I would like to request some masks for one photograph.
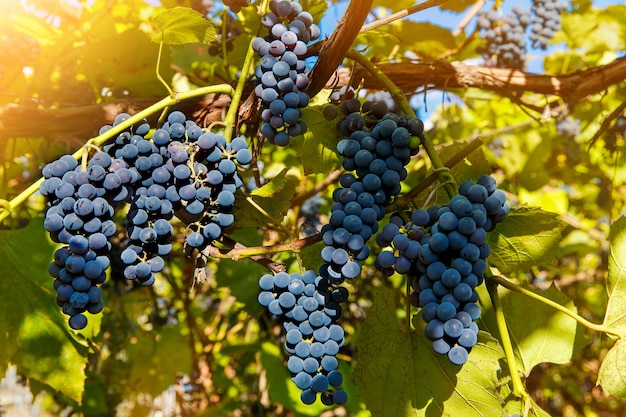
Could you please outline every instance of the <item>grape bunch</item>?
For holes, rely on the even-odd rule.
[[[324,199],[318,194],[317,194],[305,200],[301,207],[300,211],[303,218],[303,231],[306,236],[311,236],[317,233],[318,226],[320,225],[320,214],[319,210],[321,205],[325,203]]]
[[[341,106],[345,117],[338,121],[339,125],[348,120],[358,120],[347,132],[337,147],[346,170],[356,172],[341,175],[339,187],[333,191],[333,202],[329,223],[323,226],[321,232],[325,246],[320,253],[324,263],[317,274],[309,270],[304,275],[280,273],[275,276],[265,275],[260,279],[259,303],[275,316],[282,317],[286,340],[285,347],[290,356],[287,365],[297,386],[303,390],[301,398],[305,404],[314,403],[319,392],[323,404],[343,404],[348,400],[345,392],[339,388],[342,378],[336,370],[335,352],[343,343],[343,329],[335,322],[341,317],[342,309],[341,304],[347,300],[349,293],[341,284],[347,279],[356,279],[361,273],[361,263],[371,254],[366,242],[378,229],[378,221],[385,216],[385,208],[400,191],[400,183],[407,175],[406,166],[412,156],[417,153],[423,132],[423,123],[419,120],[386,112],[386,105],[381,103],[383,114],[375,113],[366,105],[362,106],[358,100],[345,100]],[[329,385],[335,388],[334,394],[326,391]],[[321,365],[322,375],[317,374]]]
[[[533,15],[531,21],[531,32],[529,37],[532,42],[533,48],[547,49],[549,41],[553,38],[555,34],[561,27],[561,14],[565,7],[564,3],[557,0],[532,0],[532,9]]]
[[[148,140],[149,124],[143,121],[118,134],[112,141],[91,157],[84,171],[73,156],[65,155],[44,167],[42,173],[45,179],[39,190],[46,199],[47,208],[44,226],[54,241],[66,245],[58,250],[48,271],[54,278],[58,304],[70,318],[70,326],[75,329],[85,328],[87,321],[84,312],[97,313],[103,309],[101,293],[97,286],[105,281],[110,261],[111,239],[116,232],[116,225],[112,218],[116,210],[123,205],[129,206],[126,216],[128,243],[119,255],[124,266],[124,277],[147,286],[155,282],[155,274],[164,268],[164,259],[172,249],[170,239],[174,232],[171,222],[175,214],[188,223],[187,248],[202,249],[219,237],[235,221],[232,212],[236,190],[243,184],[237,173],[238,167],[248,164],[252,158],[245,139],[239,136],[228,143],[223,136],[204,131],[181,112],[176,111],[169,114],[166,122]],[[101,135],[131,117],[123,113],[115,118],[113,125],[102,126]]]
[[[126,199],[129,193],[127,184],[132,180],[132,174],[123,161],[114,159],[104,152],[97,152],[89,162],[84,171],[73,156],[65,155],[55,161],[44,166],[42,173],[45,178],[40,187],[40,192],[46,199],[47,208],[44,221],[44,227],[50,234],[52,241],[65,244],[55,252],[53,261],[48,268],[49,274],[55,279],[54,285],[57,295],[57,303],[65,314],[70,316],[69,321],[70,327],[76,330],[84,328],[88,322],[84,312],[95,314],[103,309],[102,294],[98,286],[106,280],[106,270],[110,264],[109,253],[111,246],[109,239],[116,233],[116,226],[112,219],[115,207]]]
[[[371,236],[378,231],[378,222],[385,216],[385,208],[400,191],[400,182],[406,178],[407,172],[405,167],[412,156],[418,152],[423,125],[419,120],[388,113],[369,131],[364,125],[360,125],[362,130],[353,132],[350,137],[340,140],[337,146],[339,154],[342,155],[342,165],[348,171],[354,171],[356,175],[347,172],[340,179],[340,187],[334,190],[329,223],[322,228],[323,240],[326,245],[321,254],[324,261],[320,274],[327,277],[333,285],[339,285],[346,279],[354,279],[360,275],[361,267],[360,262],[369,257],[369,249],[366,243]],[[345,118],[349,121],[354,114],[362,118],[361,113],[352,113]]]
[[[302,110],[309,102],[309,97],[304,91],[309,84],[304,57],[307,51],[307,42],[319,38],[320,30],[313,22],[313,17],[297,3],[288,1],[270,1],[270,11],[263,16],[261,22],[270,31],[266,38],[257,37],[252,44],[253,49],[261,58],[260,63],[254,71],[258,82],[254,93],[262,99],[261,112],[262,123],[260,132],[270,142],[285,147],[289,142],[291,136],[298,136],[307,130],[306,123],[301,120]]]
[[[241,8],[246,7],[250,5],[250,0],[223,0],[223,2],[224,6],[229,7],[232,12],[234,13],[238,13],[241,9]]]
[[[395,272],[406,275],[411,281],[411,303],[421,308],[422,318],[427,324],[425,328],[425,336],[431,340],[434,351],[447,356],[454,365],[463,365],[467,360],[469,351],[477,342],[478,328],[475,322],[480,316],[480,309],[477,303],[478,297],[475,288],[483,282],[490,250],[486,237],[487,232],[493,230],[496,224],[503,221],[509,210],[504,191],[496,189],[496,181],[490,176],[479,177],[477,184],[467,180],[459,186],[459,194],[451,199],[449,205],[441,207],[434,206],[412,212],[406,223],[400,215],[393,216],[390,223],[384,226],[376,238],[377,244],[383,248],[375,262],[376,267],[387,277]]]
[[[568,140],[572,140],[580,134],[580,120],[574,118],[570,116],[559,116],[556,121],[556,126],[558,135],[563,138]]]
[[[234,40],[242,33],[242,29],[238,21],[233,19],[230,14],[225,14],[225,21],[216,26],[217,38],[211,46],[209,46],[208,51],[209,55],[224,58],[224,46],[228,53],[234,49]]]
[[[526,46],[526,38],[525,34],[526,28],[530,22],[530,12],[516,5],[507,16],[503,18],[496,10],[490,10],[478,15],[477,27],[479,31],[479,36],[486,41],[486,46],[478,48],[487,62],[501,68],[510,68],[523,69],[525,64]]]
[[[285,333],[284,347],[288,354],[287,366],[297,387],[302,390],[301,399],[304,404],[315,403],[318,393],[324,405],[343,404],[347,403],[347,394],[341,387],[344,378],[339,370],[336,356],[344,343],[344,329],[335,322],[340,316],[339,304],[347,299],[348,293],[347,289],[341,288],[329,292],[327,279],[308,269],[304,274],[280,272],[275,275],[265,274],[259,280],[260,292],[258,298],[259,303],[268,309],[270,313],[281,320]]]

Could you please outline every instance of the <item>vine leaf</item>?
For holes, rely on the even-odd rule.
[[[297,178],[288,174],[288,168],[285,168],[267,183],[250,193],[250,198],[274,219],[281,220],[288,211],[291,199],[295,193],[296,187],[298,182]],[[268,223],[268,218],[248,201],[242,198],[236,198],[234,211],[237,219],[237,225],[242,228],[249,227],[257,229],[259,225]]]
[[[598,376],[597,385],[600,385],[606,394],[615,396],[618,400],[622,401],[626,400],[626,348],[622,339],[619,339],[607,354],[604,359],[601,365]]]
[[[178,372],[190,372],[192,368],[191,358],[192,353],[184,335],[185,330],[181,324],[174,326],[163,326],[157,333],[152,331],[138,330],[134,333],[132,341],[126,348],[129,359],[130,377],[133,382],[133,388],[141,392],[145,392],[155,396],[167,389],[176,378]]]
[[[214,26],[198,12],[192,9],[184,7],[174,7],[157,14],[152,20],[152,24],[158,32],[151,37],[152,41],[157,43],[164,42],[165,44],[174,45],[197,43],[207,44],[215,40],[217,36]]]
[[[488,233],[487,241],[491,248],[490,263],[505,274],[521,270],[526,270],[532,266],[545,264],[551,262],[558,253],[562,230],[565,228],[565,223],[561,221],[556,213],[547,212],[535,207],[520,206],[513,209],[502,223],[498,225],[494,231]]]
[[[551,363],[562,364],[570,362],[573,356],[583,347],[586,342],[581,326],[570,317],[539,301],[518,293],[499,287],[498,292],[510,335],[520,361],[518,363],[521,369],[527,376],[535,366],[541,363]],[[575,304],[556,288],[552,286],[546,290],[534,289],[524,286],[527,290],[541,295],[557,303],[565,306],[572,311],[576,311]],[[492,309],[487,309],[481,317],[488,329],[494,332],[497,327]],[[532,314],[527,313],[532,310]]]
[[[609,268],[607,282],[607,289],[609,297],[604,324],[622,335],[626,334],[626,289],[626,218],[622,216],[612,224],[609,239],[610,243]],[[619,339],[605,357],[600,368],[597,384],[601,386],[607,395],[612,395],[621,400],[626,400],[626,350],[623,339]]]
[[[607,326],[621,334],[626,336],[626,234],[626,217],[622,216],[612,224],[609,237],[610,248],[607,284],[607,290],[609,297],[604,323]]]
[[[359,392],[372,415],[386,417],[421,416],[446,416],[483,417],[501,414],[504,401],[499,392],[498,374],[503,353],[498,343],[485,332],[479,332],[479,342],[472,350],[467,363],[462,367],[453,366],[446,357],[434,353],[429,342],[422,334],[424,325],[418,316],[413,320],[418,332],[406,333],[399,325],[395,309],[394,296],[391,290],[381,288],[373,292],[373,306],[369,310],[356,344],[359,353],[357,365],[354,374]]]
[[[302,164],[305,175],[330,172],[341,167],[341,164],[336,149],[338,141],[336,134],[335,122],[326,120],[322,114],[322,108],[328,103],[327,99],[329,94],[329,90],[323,90],[322,94],[318,94],[304,110],[302,119],[307,123],[308,129],[304,134],[292,140],[291,144]]]
[[[84,386],[87,348],[77,342],[67,324],[67,319],[56,305],[51,279],[46,272],[53,255],[54,247],[45,236],[41,219],[32,219],[26,228],[0,232],[0,260],[3,270],[0,282],[0,292],[2,299],[0,306],[0,327],[3,338],[11,343],[0,343],[0,374],[5,374],[7,363],[15,363],[21,372],[66,396],[77,403],[81,402]]]

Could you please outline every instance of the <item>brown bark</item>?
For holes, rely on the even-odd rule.
[[[626,56],[606,65],[592,68],[561,76],[537,75],[515,70],[470,66],[460,63],[448,63],[439,61],[412,63],[388,63],[378,65],[404,92],[409,93],[421,88],[434,89],[478,88],[498,93],[527,92],[559,96],[566,100],[579,100],[587,96],[601,92],[610,86],[626,80]],[[100,126],[111,123],[117,113],[124,111],[133,114],[161,98],[138,98],[121,100],[105,104],[53,109],[43,109],[14,105],[0,106],[0,138],[41,137],[53,140],[66,140],[70,136],[83,138],[95,134]],[[213,121],[222,119],[230,103],[230,98],[226,96],[205,96],[199,99],[184,102],[176,107],[204,126]],[[358,66],[354,74],[355,79],[363,79],[365,88],[381,88],[380,81]],[[331,81],[334,86],[346,85],[352,76],[353,68],[339,68]],[[241,115],[245,119],[256,118],[252,100]]]

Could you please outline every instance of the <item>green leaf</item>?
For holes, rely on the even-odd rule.
[[[140,330],[136,331],[131,344],[127,346],[128,361],[133,389],[139,392],[144,392],[157,396],[175,382],[177,373],[189,373],[192,369],[192,354],[187,338],[184,334],[182,325],[175,326],[163,326],[158,332]]]
[[[570,362],[572,358],[586,342],[580,325],[570,317],[542,302],[503,288],[498,288],[499,296],[513,344],[517,351],[519,359],[520,370],[528,375],[535,366],[541,363],[553,363],[562,364]],[[525,287],[530,291],[541,295],[576,312],[575,304],[556,288],[552,287],[544,291]],[[493,310],[483,312],[483,319],[490,330],[497,329]],[[532,310],[532,314],[527,313]]]
[[[488,233],[487,240],[491,248],[491,254],[488,261],[503,273],[526,270],[532,266],[549,263],[558,253],[561,234],[566,225],[559,219],[557,214],[544,211],[535,207],[520,206],[512,209],[506,219],[496,227],[494,231]]]
[[[289,169],[285,168],[277,175],[267,183],[261,187],[252,191],[250,197],[254,203],[259,206],[276,221],[282,221],[290,206],[290,200],[294,195],[298,182],[297,178],[287,174]],[[237,225],[244,228],[249,227],[257,228],[261,225],[266,224],[270,220],[261,211],[247,200],[242,198],[237,198],[235,204],[234,210],[237,221]]]
[[[244,310],[252,316],[258,316],[262,308],[258,303],[257,298],[260,290],[258,284],[258,280],[268,270],[255,262],[232,261],[228,259],[221,259],[217,264],[217,270],[215,274],[215,278],[220,288],[226,287],[230,289],[232,295],[240,302],[244,305]]]
[[[496,340],[483,331],[479,335],[479,342],[471,351],[468,362],[462,368],[451,364],[447,357],[436,354],[431,347],[431,343],[422,335],[424,325],[417,315],[414,321],[417,331],[408,334],[399,325],[395,310],[394,296],[391,290],[380,288],[373,292],[373,305],[368,311],[357,341],[358,361],[354,374],[360,394],[372,415],[380,417],[427,416],[490,416],[501,415],[504,401],[499,394],[499,361],[504,355]]]
[[[601,386],[605,394],[614,396],[621,401],[626,401],[626,348],[622,339],[619,339],[607,354],[602,362],[599,372],[597,384]]]
[[[0,292],[2,299],[0,306],[0,333],[5,341],[11,343],[0,343],[0,374],[4,374],[8,363],[15,363],[20,371],[75,401],[80,404],[84,387],[87,348],[77,342],[67,324],[67,317],[62,315],[60,308],[56,305],[52,278],[46,273],[55,248],[45,235],[41,219],[34,219],[24,229],[0,232],[0,262],[3,272],[0,281]]]
[[[395,12],[408,8],[414,5],[414,0],[398,0],[391,2],[387,0],[375,0],[372,5],[372,8],[383,6],[381,7],[391,8],[392,11]],[[383,17],[385,16],[380,16]]]
[[[153,42],[159,43],[162,41],[166,44],[172,45],[196,43],[208,44],[217,38],[216,31],[213,25],[198,12],[189,8],[181,7],[176,7],[166,10],[156,15],[152,20],[152,24],[159,33],[154,34],[151,38]]]
[[[341,163],[336,150],[338,140],[335,128],[335,122],[326,120],[322,114],[322,109],[325,104],[317,105],[314,103],[303,109],[303,115],[302,119],[307,123],[308,129],[304,134],[292,139],[290,145],[295,151],[302,164],[305,175],[320,173],[328,173],[341,167]],[[328,96],[325,90],[323,95],[325,103]],[[314,100],[319,100],[318,96]]]
[[[623,335],[626,335],[626,233],[626,217],[622,216],[614,222],[611,226],[609,238],[610,248],[607,283],[606,284],[609,297],[604,323],[607,326]]]

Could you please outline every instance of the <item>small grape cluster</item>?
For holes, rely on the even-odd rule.
[[[275,275],[265,274],[259,280],[260,291],[258,298],[259,303],[268,309],[271,314],[282,320],[285,333],[285,348],[289,355],[287,366],[297,387],[302,390],[301,399],[304,404],[311,404],[315,402],[319,393],[324,405],[341,404],[347,403],[347,394],[341,387],[344,378],[338,368],[337,354],[344,343],[344,329],[336,323],[341,311],[339,304],[348,298],[348,290],[342,287],[327,292],[328,285],[327,278],[320,276],[314,271],[308,270],[304,274],[280,272]]]
[[[442,355],[446,354],[453,364],[462,366],[467,360],[469,351],[477,342],[478,328],[475,322],[480,316],[480,309],[476,302],[478,298],[475,288],[483,282],[486,269],[486,259],[491,252],[485,234],[492,230],[498,222],[503,221],[509,210],[504,192],[497,189],[495,180],[490,176],[481,176],[476,183],[465,181],[459,187],[459,194],[451,199],[449,205],[441,207],[434,206],[412,212],[409,221],[405,223],[400,215],[392,217],[392,222],[384,226],[376,240],[377,244],[385,249],[380,252],[375,262],[376,267],[387,277],[395,272],[407,275],[414,291],[411,295],[411,303],[422,309],[422,319],[426,322],[425,335],[431,340],[434,351]]]
[[[214,43],[209,46],[208,51],[209,55],[224,58],[224,47],[228,53],[234,49],[234,41],[238,36],[242,34],[242,29],[238,21],[233,19],[230,14],[225,14],[225,21],[216,26],[217,38]]]
[[[317,233],[318,226],[320,225],[320,214],[319,210],[321,205],[325,203],[324,199],[318,194],[315,195],[305,200],[300,209],[300,211],[303,217],[303,231],[306,236],[311,236]]]
[[[580,120],[574,118],[570,116],[562,116],[556,119],[556,126],[558,135],[563,138],[569,140],[573,139],[580,134]]]
[[[266,38],[257,37],[252,44],[253,49],[261,58],[260,63],[254,71],[258,83],[255,90],[256,95],[262,99],[261,116],[263,123],[260,130],[262,135],[272,143],[285,147],[290,142],[290,137],[300,135],[307,130],[306,123],[301,120],[302,110],[309,102],[309,97],[304,91],[309,84],[304,57],[307,52],[307,43],[319,37],[320,31],[309,12],[302,10],[302,6],[294,1],[270,1],[271,11],[265,14],[261,20],[263,26],[269,29],[269,34]]]
[[[67,245],[58,250],[48,272],[56,279],[57,302],[70,317],[70,326],[75,329],[83,329],[88,322],[82,312],[98,313],[102,308],[101,293],[92,288],[106,280],[105,270],[109,267],[111,244],[108,240],[116,233],[116,225],[112,220],[115,210],[127,202],[130,206],[126,216],[128,243],[119,256],[125,265],[124,277],[147,286],[155,282],[155,274],[164,268],[164,257],[170,253],[172,246],[169,241],[174,231],[170,221],[176,214],[189,223],[186,244],[188,248],[202,249],[222,235],[224,229],[234,223],[232,211],[236,190],[243,184],[237,173],[237,166],[247,165],[253,159],[244,138],[236,138],[227,144],[224,137],[203,130],[177,110],[168,115],[167,122],[147,140],[150,127],[145,121],[118,134],[111,143],[91,157],[85,171],[72,156],[66,155],[44,167],[42,171],[45,178],[40,188],[41,194],[46,197],[48,207],[44,224],[53,240]],[[116,117],[113,125],[103,126],[100,130],[101,135],[131,117],[123,113]],[[88,303],[83,293],[90,296]]]
[[[360,275],[361,268],[360,261],[366,260],[370,253],[366,242],[378,229],[378,221],[385,216],[385,208],[400,191],[400,182],[406,178],[407,174],[406,166],[412,156],[418,152],[421,137],[423,133],[423,124],[419,120],[389,113],[369,131],[363,130],[353,132],[350,137],[340,140],[337,146],[339,154],[342,155],[342,165],[348,171],[354,171],[356,176],[348,172],[340,178],[340,187],[334,190],[329,223],[322,228],[323,240],[326,245],[321,254],[324,261],[320,274],[327,277],[333,285],[339,285],[346,279],[354,279]],[[355,114],[362,118],[358,112],[346,117],[347,121]]]
[[[123,161],[113,159],[105,152],[97,152],[89,162],[84,171],[73,156],[65,155],[55,161],[44,166],[42,173],[45,178],[40,187],[40,192],[46,199],[47,208],[44,221],[44,227],[50,234],[53,241],[65,244],[56,250],[53,261],[48,268],[49,274],[55,279],[54,286],[57,293],[57,303],[65,314],[70,316],[69,323],[72,328],[77,330],[85,327],[88,322],[84,312],[95,314],[101,311],[103,307],[101,290],[96,286],[106,281],[106,269],[110,266],[109,252],[112,244],[107,240],[115,234],[116,226],[112,219],[115,207],[126,199],[129,194],[128,185],[134,177]]]
[[[529,37],[532,42],[533,48],[547,49],[549,41],[553,38],[555,34],[561,27],[561,14],[565,7],[564,3],[557,0],[532,0],[532,9],[533,15],[531,21],[531,32]]]
[[[232,12],[234,13],[238,13],[241,9],[241,8],[249,6],[251,1],[249,0],[223,0],[223,2],[224,6],[229,7]]]
[[[486,41],[486,46],[479,49],[486,61],[501,68],[510,68],[523,69],[525,65],[526,45],[526,38],[525,34],[526,28],[530,22],[530,12],[516,5],[507,16],[502,19],[500,14],[494,10],[490,10],[484,13],[479,13],[477,25],[479,32],[479,36]]]

